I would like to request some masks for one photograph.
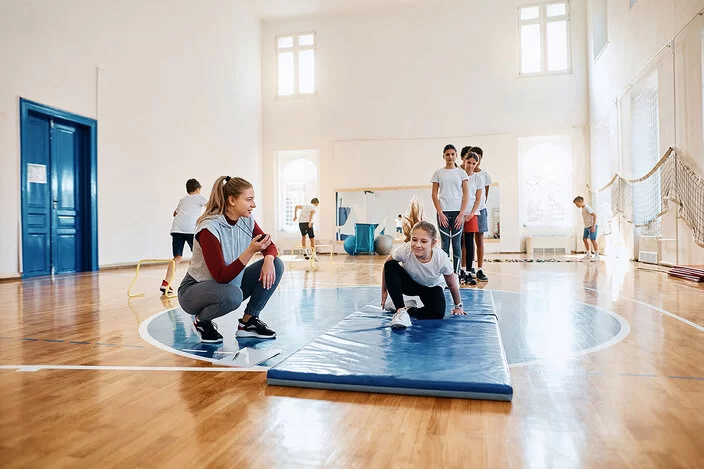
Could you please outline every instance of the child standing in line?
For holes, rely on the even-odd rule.
[[[450,260],[446,253],[437,246],[437,229],[431,222],[417,220],[420,209],[412,204],[406,235],[405,243],[393,251],[384,264],[382,276],[381,307],[385,307],[387,296],[390,296],[394,306],[395,313],[391,321],[391,328],[406,328],[411,326],[411,316],[417,319],[441,319],[445,316],[446,306],[443,283],[449,287],[454,303],[452,315],[465,315],[460,295],[458,281]],[[419,308],[412,299],[404,303],[403,294],[410,296],[419,296],[423,306]]]
[[[479,157],[475,152],[468,151],[468,147],[463,148],[462,163],[462,168],[466,171],[469,176],[469,201],[464,216],[464,237],[465,243],[464,247],[467,271],[461,270],[459,277],[461,283],[472,285],[478,284],[470,272],[474,259],[474,239],[475,235],[478,231],[478,221],[477,212],[478,212],[484,187],[481,185],[484,181],[480,181],[474,170],[479,161]]]
[[[486,208],[486,204],[492,179],[488,173],[479,167],[483,159],[483,150],[479,147],[471,147],[470,151],[475,153],[479,156],[479,161],[475,168],[474,173],[478,177],[479,185],[484,188],[481,199],[477,216],[478,226],[478,231],[474,237],[476,248],[478,269],[476,273],[476,280],[483,282],[487,282],[488,278],[484,273],[482,269],[484,260],[484,233],[488,232],[488,213]],[[473,269],[468,270],[473,274]]]
[[[450,243],[452,246],[453,272],[459,272],[461,260],[461,239],[463,224],[463,216],[468,203],[469,197],[468,174],[456,165],[456,148],[450,144],[443,148],[443,157],[445,161],[445,166],[435,171],[431,179],[432,185],[432,199],[437,212],[437,220],[441,238],[442,248],[449,257],[450,253]]]
[[[169,263],[167,269],[166,276],[161,285],[160,290],[163,294],[173,294],[173,289],[169,283],[172,279],[175,272],[174,265],[178,265],[182,260],[184,245],[186,242],[193,253],[193,241],[196,222],[207,202],[206,198],[200,194],[201,186],[199,182],[195,179],[189,179],[186,183],[187,196],[183,197],[179,202],[173,214],[174,219],[171,226],[172,250],[174,264]]]
[[[585,256],[581,259],[586,260],[599,261],[600,259],[598,250],[597,235],[598,237],[597,215],[595,211],[588,205],[584,201],[584,199],[581,195],[574,198],[573,202],[577,207],[581,209],[583,219],[585,227],[583,233],[583,240],[586,252]],[[594,254],[592,258],[592,245]]]
[[[294,214],[293,221],[299,220],[299,229],[302,237],[301,244],[304,249],[304,256],[307,261],[309,256],[306,244],[306,235],[310,240],[312,253],[312,257],[316,260],[315,249],[315,235],[313,227],[313,218],[319,203],[319,198],[312,198],[310,204],[304,205],[297,205],[294,209]],[[297,215],[300,209],[300,217]]]

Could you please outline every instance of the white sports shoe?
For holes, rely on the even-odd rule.
[[[398,311],[393,317],[391,321],[391,328],[406,328],[411,326],[411,320],[409,315],[405,308]]]
[[[408,308],[417,308],[418,306],[418,304],[416,300],[414,299],[407,299],[409,300],[405,300],[405,307]]]
[[[596,253],[592,259],[590,260],[595,262],[600,261],[600,257],[598,253]]]
[[[394,305],[393,301],[389,300],[388,299],[384,306],[384,311],[387,312],[395,313],[396,312],[396,308]]]
[[[591,254],[589,253],[585,254],[581,259],[582,260],[591,260],[592,258]]]

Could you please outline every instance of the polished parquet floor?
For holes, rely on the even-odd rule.
[[[489,263],[485,269],[491,280],[481,288],[545,295],[555,302],[581,302],[617,313],[630,324],[630,334],[612,346],[574,358],[557,356],[539,363],[510,368],[515,393],[512,403],[267,387],[264,372],[214,371],[212,364],[168,353],[145,342],[138,333],[139,324],[154,313],[176,306],[178,301],[160,298],[157,288],[163,274],[161,267],[143,269],[137,288],[148,292],[144,298],[127,299],[126,291],[135,271],[129,269],[0,283],[0,466],[30,468],[120,467],[129,468],[232,467],[324,467],[621,468],[704,468],[704,286],[673,279],[655,269],[642,270],[635,264],[607,259],[599,263]],[[337,256],[333,265],[323,258],[317,271],[310,271],[302,261],[281,281],[280,290],[379,284],[382,258]],[[185,271],[185,264],[177,271],[179,280]]]

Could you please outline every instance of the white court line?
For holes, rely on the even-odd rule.
[[[187,358],[210,362],[210,363],[219,364],[221,359],[216,359],[197,355],[185,352],[168,346],[158,341],[149,335],[148,331],[148,327],[152,320],[164,313],[178,309],[182,309],[179,306],[156,313],[148,318],[140,324],[139,331],[140,336],[147,342],[152,345],[167,352],[182,356]],[[266,371],[271,367],[257,366],[256,367],[242,368],[233,367],[235,371],[248,371],[259,372]]]
[[[258,372],[265,371],[269,368],[265,367],[237,368],[238,367],[176,367],[122,366],[92,366],[70,365],[52,365],[44,364],[42,365],[0,365],[0,370],[15,370],[19,372],[34,372],[47,369],[50,370],[87,370],[120,371],[164,371],[185,372],[189,371],[206,372],[243,372],[256,371]]]

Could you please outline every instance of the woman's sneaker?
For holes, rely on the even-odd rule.
[[[198,321],[194,316],[193,325],[196,333],[199,337],[202,343],[223,343],[223,336],[217,332],[217,326],[210,321]]]
[[[488,277],[485,275],[481,269],[480,268],[477,272],[476,276],[477,280],[482,282],[486,282],[488,281]]]
[[[406,328],[411,326],[411,320],[409,314],[405,308],[401,309],[395,313],[391,321],[391,328]]]
[[[272,339],[276,337],[276,333],[272,330],[268,328],[266,324],[257,317],[252,316],[244,323],[241,318],[238,321],[238,329],[236,333],[236,337],[247,338],[245,337],[267,339]]]
[[[165,281],[167,280],[163,280],[161,285],[160,288],[162,295],[166,295],[167,294],[172,295],[174,292],[173,288]]]

